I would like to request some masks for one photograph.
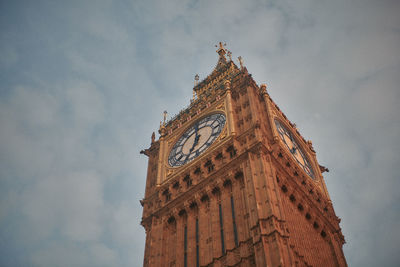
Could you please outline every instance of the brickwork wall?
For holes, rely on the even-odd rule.
[[[185,211],[182,215],[177,214],[173,214],[173,220],[170,213],[160,217],[153,217],[152,227],[147,233],[147,240],[144,266],[184,266],[184,228],[187,227],[187,266],[196,266],[196,218],[198,219],[199,231],[199,260],[200,266],[254,266],[254,248],[250,232],[248,202],[248,196],[245,191],[245,186],[243,176],[238,179],[224,179],[222,175],[217,186],[208,188],[212,189],[193,196],[189,202],[197,204],[193,207],[185,207]],[[232,196],[235,209],[235,219],[237,230],[237,234],[238,246],[236,246],[232,215],[231,196]],[[225,252],[222,251],[221,230],[219,205],[221,205]],[[202,196],[207,196],[204,200]],[[222,184],[225,180],[226,184]]]
[[[333,253],[332,247],[327,237],[322,237],[320,226],[314,228],[314,222],[313,218],[307,219],[305,218],[306,211],[300,212],[296,203],[293,203],[288,196],[282,196],[282,206],[285,213],[287,231],[289,232],[289,244],[295,253],[299,258],[303,258],[307,266],[324,266],[328,267],[338,266]]]

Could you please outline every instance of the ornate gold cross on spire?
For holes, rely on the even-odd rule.
[[[219,42],[219,48],[216,52],[221,56],[219,57],[224,57],[224,56],[226,53],[226,48],[225,50],[226,43]],[[215,47],[218,47],[216,44]]]

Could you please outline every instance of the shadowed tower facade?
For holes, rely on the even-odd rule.
[[[141,203],[143,207],[142,224],[146,232],[144,266],[180,266],[184,267],[201,266],[347,266],[342,247],[345,242],[339,224],[340,220],[335,214],[322,174],[327,169],[319,165],[311,141],[306,141],[271,98],[264,85],[258,86],[244,66],[239,56],[239,67],[232,60],[230,54],[221,42],[218,47],[218,62],[212,73],[199,83],[197,74],[191,103],[174,117],[160,124],[158,141],[153,133],[150,147],[140,152],[149,157],[145,194]]]

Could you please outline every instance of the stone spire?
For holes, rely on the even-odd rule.
[[[227,52],[226,47],[225,49],[226,43],[219,42],[219,46],[216,45],[217,49],[218,48],[216,52],[219,54],[219,58],[217,64],[216,69],[218,69],[222,66],[224,66],[227,62],[225,55]]]
[[[167,111],[164,111],[163,114],[163,121],[160,121],[160,127],[159,132],[161,136],[165,136],[166,132],[166,123]]]
[[[225,50],[226,43],[223,44],[222,42],[219,42],[219,47],[217,51],[216,52],[218,53],[220,57],[224,57],[225,59],[226,49]],[[216,47],[218,47],[217,44]]]

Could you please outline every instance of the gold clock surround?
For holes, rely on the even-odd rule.
[[[281,141],[300,167],[301,167],[308,176],[315,180],[315,173],[311,163],[307,154],[297,140],[293,132],[289,130],[289,128],[277,118],[275,117],[274,122],[278,135]]]
[[[219,112],[210,113],[197,120],[188,127],[185,130],[179,137],[170,150],[168,156],[168,164],[172,167],[180,167],[192,161],[206,151],[218,138],[224,131],[226,122],[226,114]]]

